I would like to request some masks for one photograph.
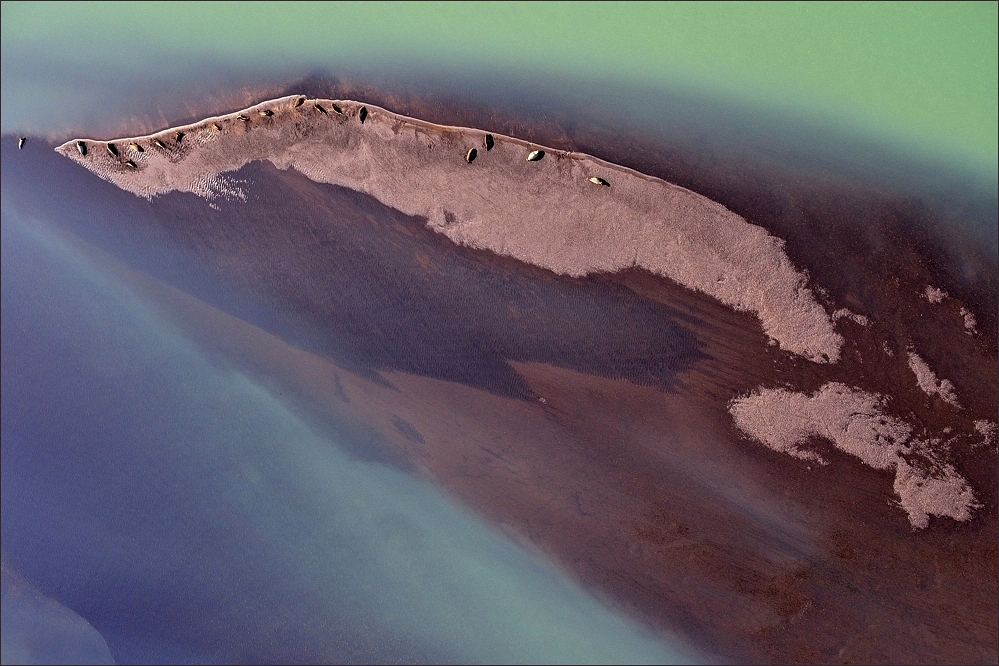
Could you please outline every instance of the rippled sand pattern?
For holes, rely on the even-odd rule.
[[[235,113],[148,136],[117,140],[120,156],[111,155],[102,143],[87,140],[87,155],[81,154],[74,139],[57,150],[120,187],[145,198],[180,190],[211,198],[220,194],[219,174],[235,170],[253,160],[267,159],[282,169],[294,168],[311,179],[364,192],[407,214],[427,217],[429,226],[459,244],[490,250],[563,274],[575,276],[640,267],[712,296],[730,307],[758,315],[766,333],[784,349],[819,363],[838,361],[843,340],[826,311],[816,300],[804,273],[794,268],[782,248],[784,242],[709,199],[680,187],[583,154],[556,151],[496,133],[491,150],[486,148],[486,131],[430,124],[356,102],[284,97]],[[528,162],[527,155],[543,149],[544,158]],[[144,147],[142,152],[127,147],[131,142]],[[475,160],[468,161],[469,149],[476,148]]]

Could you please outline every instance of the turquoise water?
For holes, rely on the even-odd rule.
[[[355,73],[390,72],[397,76],[493,71],[527,79],[538,76],[582,82],[626,83],[652,89],[693,88],[756,113],[790,114],[832,127],[845,129],[923,155],[958,164],[994,178],[997,167],[997,3],[789,4],[559,3],[327,3],[37,4],[6,2],[2,4],[3,130],[61,131],[92,111],[109,115],[149,117],[150,109],[137,104],[136,95],[148,100],[164,87],[175,88],[168,98],[176,106],[178,93],[207,92],[228,85],[272,81],[316,67]],[[125,90],[87,92],[118,77],[140,80]]]

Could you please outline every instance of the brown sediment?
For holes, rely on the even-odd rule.
[[[879,248],[875,261],[834,232],[813,247],[788,233],[786,250],[834,296],[822,301],[845,341],[837,364],[815,364],[771,346],[758,317],[636,266],[573,280],[481,249],[454,246],[419,218],[387,211],[366,196],[313,183],[299,174],[256,164],[229,175],[223,186],[253,194],[245,204],[219,197],[206,202],[174,192],[147,202],[105,191],[84,207],[119,206],[122,224],[107,223],[95,237],[138,236],[137,226],[157,229],[139,241],[154,246],[165,237],[213,269],[212,278],[235,281],[276,308],[287,305],[338,336],[348,336],[347,321],[371,344],[341,348],[304,343],[217,302],[206,303],[141,276],[133,277],[205,345],[293,398],[302,416],[368,433],[369,455],[423,473],[513,536],[547,553],[579,578],[659,628],[679,632],[707,651],[743,662],[995,662],[997,652],[996,563],[995,353],[993,340],[966,334],[957,312],[967,303],[952,279],[944,279],[899,235]],[[885,470],[838,445],[835,432],[799,443],[828,464],[795,458],[742,438],[727,410],[734,400],[778,389],[807,398],[838,382],[847,396],[884,396],[881,416],[911,430],[912,451],[896,449]],[[913,532],[912,515],[898,500],[934,474],[951,466],[974,490],[979,507],[962,522],[926,511],[927,528]],[[908,364],[910,347],[956,386],[963,410],[928,399]],[[527,279],[523,292],[462,290],[468,283],[510,284]],[[931,305],[923,294],[926,284],[943,285],[954,297]],[[482,268],[474,273],[454,270],[459,258]],[[517,160],[527,168],[525,154],[533,142],[522,142]],[[364,128],[377,127],[383,112],[375,110]],[[357,291],[368,310],[342,296]],[[856,261],[866,271],[842,277]],[[456,166],[473,171],[454,150]],[[481,151],[475,169],[494,151]],[[582,305],[558,311],[560,301]],[[496,150],[511,139],[497,135]]]
[[[460,244],[489,249],[572,277],[639,266],[717,298],[728,306],[758,315],[767,333],[785,349],[820,363],[838,360],[842,341],[826,311],[816,301],[804,275],[789,262],[778,239],[704,197],[649,176],[579,153],[549,150],[553,157],[529,168],[522,163],[545,155],[541,147],[510,137],[494,135],[494,145],[477,170],[455,171],[460,161],[487,134],[480,130],[436,125],[376,108],[363,129],[345,119],[307,119],[294,111],[296,96],[266,102],[233,115],[238,119],[263,110],[275,113],[275,123],[260,128],[247,121],[245,130],[220,137],[208,131],[214,118],[184,127],[194,144],[165,155],[148,155],[135,173],[124,172],[117,163],[91,157],[78,163],[126,190],[148,198],[172,191],[191,192],[208,197],[215,196],[225,173],[256,159],[267,159],[282,169],[293,168],[315,180],[367,193],[402,212],[427,218],[430,227]],[[615,181],[614,189],[600,195],[587,180],[602,173]],[[367,107],[356,102],[338,101],[341,106],[367,116]],[[324,114],[333,100],[316,100],[312,105]],[[57,150],[73,158],[64,146]]]
[[[384,204],[427,219],[428,227],[463,245],[488,249],[570,277],[641,267],[708,295],[737,310],[755,313],[767,334],[782,348],[819,363],[839,362],[844,337],[832,327],[844,318],[866,328],[870,319],[841,307],[829,315],[783,252],[783,242],[711,201],[665,182],[581,153],[554,151],[550,168],[541,166],[545,151],[530,143],[502,136],[479,169],[457,171],[463,153],[468,163],[484,131],[436,125],[378,109],[363,131],[344,118],[331,122],[307,120],[294,111],[297,95],[263,103],[236,115],[239,119],[254,111],[278,111],[278,123],[221,140],[211,135],[190,151],[173,153],[171,159],[152,161],[132,179],[116,163],[76,157],[66,143],[57,150],[126,190],[149,198],[171,191],[191,192],[207,197],[246,198],[223,174],[256,159],[268,160],[281,169],[293,168],[315,181],[334,184],[370,194]],[[765,424],[791,417],[782,400],[770,401],[766,396],[784,396],[786,392],[758,391],[752,399],[754,422]],[[861,394],[843,384],[844,390],[824,393],[825,399],[815,404],[801,392],[792,404],[827,406],[832,421],[852,409],[850,396]],[[936,433],[923,432],[921,441],[949,471],[949,448]],[[965,507],[933,505],[938,513],[966,519],[971,495],[962,490],[951,495]],[[614,173],[615,186],[598,195],[592,190],[594,172]],[[878,428],[866,428],[867,448],[879,450]],[[745,426],[742,430],[761,442],[768,442],[760,428]],[[184,128],[203,138],[207,120]],[[360,114],[368,109],[355,102],[339,102]],[[916,527],[926,525],[919,512],[908,511]],[[963,489],[966,480],[955,473],[947,477]],[[814,428],[805,427],[793,439],[813,434]],[[312,103],[325,114],[326,99]],[[807,422],[817,416],[811,412],[799,416]],[[794,451],[793,443],[775,450]]]
[[[684,375],[682,389],[672,393],[537,363],[514,363],[539,399],[531,401],[510,399],[456,383],[399,372],[383,373],[384,382],[361,376],[150,278],[119,266],[125,276],[201,343],[232,360],[257,380],[298,398],[291,404],[308,418],[323,413],[357,431],[365,429],[386,460],[397,460],[436,481],[516,539],[555,558],[583,582],[606,592],[625,610],[716,655],[740,661],[881,662],[987,661],[995,650],[993,609],[995,550],[982,549],[995,530],[927,533],[917,539],[886,502],[892,489],[844,457],[829,459],[835,476],[777,463],[773,458],[738,445],[710,388],[719,380],[701,364]],[[725,331],[708,347],[723,366],[755,350],[763,332],[729,336],[725,318],[698,326]],[[682,297],[676,305],[707,316],[716,306],[702,296]],[[873,508],[858,519],[850,507],[861,500]]]

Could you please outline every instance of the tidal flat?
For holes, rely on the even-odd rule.
[[[136,136],[2,142],[5,232],[56,239],[121,286],[212,363],[272,397],[320,441],[335,441],[351,460],[437,488],[526,552],[549,562],[626,621],[622,643],[660,640],[708,660],[920,662],[996,659],[996,261],[979,215],[953,225],[954,210],[851,179],[691,149],[591,123],[536,122],[498,110],[310,79],[268,101]],[[66,402],[35,379],[40,333],[18,322],[47,298],[42,275],[11,292],[15,269],[31,274],[5,242],[4,357],[5,482],[31,477],[42,463],[7,453],[8,441],[41,441],[59,459],[67,441],[43,427],[42,411]],[[270,508],[302,505],[275,539],[263,528],[231,537],[224,550],[249,547],[246,563],[216,564],[232,579],[268,560],[279,570],[319,566],[315,554],[336,541],[315,541],[276,560],[270,549],[297,542],[315,507],[296,495],[294,471],[247,463],[236,438],[202,465],[207,475],[232,467],[229,490],[279,499]],[[360,600],[340,600],[335,611],[310,598],[318,616],[353,618],[340,630],[351,659],[430,660],[481,654],[440,628],[452,620],[377,620],[388,628],[366,633]],[[284,627],[241,652],[212,632],[203,607],[161,592],[165,616],[158,638],[209,659],[251,659],[267,642],[300,641],[296,659],[324,660],[323,628],[284,610]],[[97,604],[64,572],[46,574],[25,545],[3,554],[43,592],[56,593],[107,637],[124,632],[120,608],[144,603],[106,572],[112,598]],[[202,604],[226,608],[229,631],[267,625],[266,594],[256,589],[257,610],[237,613],[233,592],[209,591]],[[143,490],[149,517],[177,500],[170,464],[143,466],[156,490]],[[397,564],[428,537],[406,517],[372,518],[399,546]],[[191,413],[226,414],[225,401],[191,383]],[[380,653],[357,636],[402,635],[397,652]],[[95,439],[110,425],[104,406],[83,408]],[[201,426],[184,440],[216,450],[218,439]],[[66,350],[48,361],[50,381],[68,371],[59,360],[80,357]],[[7,519],[4,529],[31,543],[29,522]],[[107,378],[107,391],[135,373],[125,363]],[[181,560],[199,545],[177,539],[170,546]],[[485,619],[477,631],[494,636],[498,625]],[[148,537],[132,554],[158,552]],[[196,501],[180,515],[201,515]],[[457,609],[446,597],[430,606]],[[507,655],[499,644],[484,658]]]

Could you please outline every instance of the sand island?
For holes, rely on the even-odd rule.
[[[255,160],[268,160],[281,169],[293,168],[313,180],[361,191],[407,214],[425,217],[430,227],[459,244],[491,250],[562,274],[577,276],[640,267],[713,297],[731,307],[757,315],[767,333],[781,348],[820,364],[837,361],[843,341],[825,308],[817,301],[805,275],[788,261],[782,241],[709,199],[678,186],[584,154],[561,151],[482,130],[432,124],[360,102],[287,96],[222,116],[144,136],[105,141],[74,139],[56,149],[121,188],[148,199],[172,191],[191,192],[207,198],[246,196],[223,175]]]

